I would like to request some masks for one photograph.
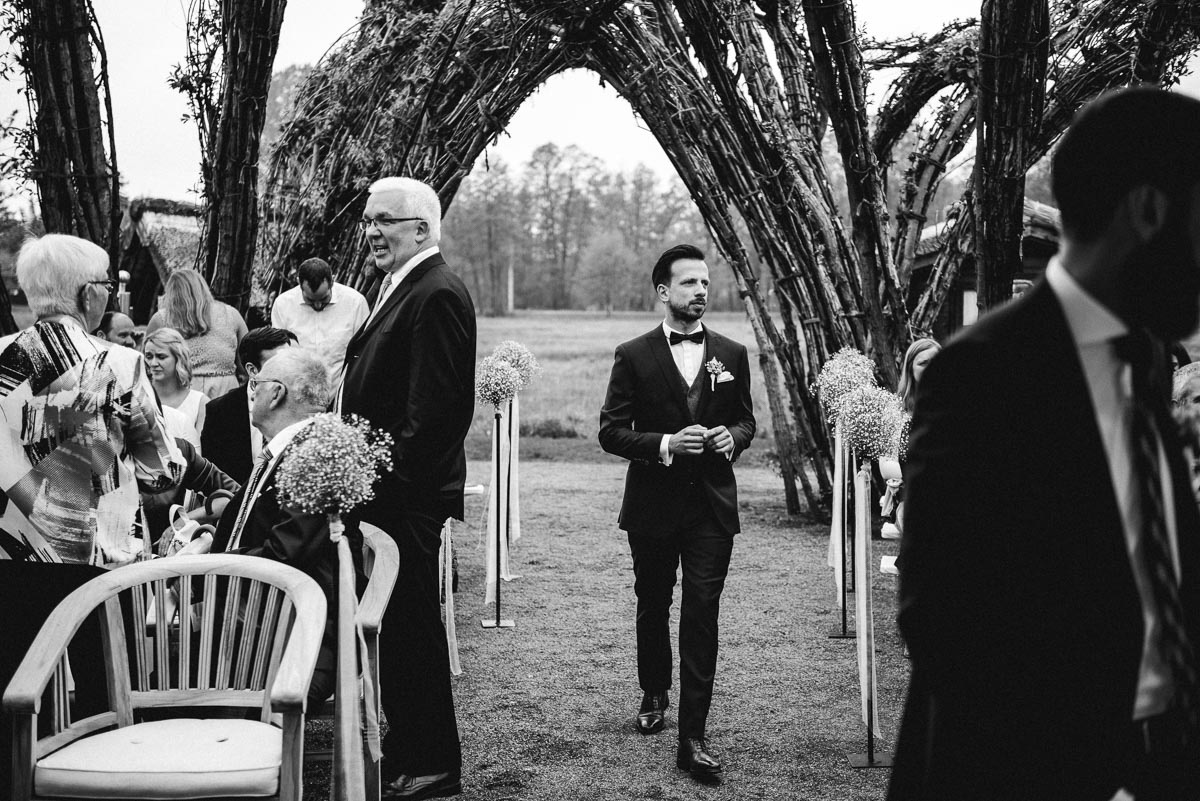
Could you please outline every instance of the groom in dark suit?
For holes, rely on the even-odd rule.
[[[400,571],[381,629],[381,701],[390,726],[383,743],[386,797],[413,799],[457,795],[461,790],[461,753],[450,683],[448,647],[440,615],[438,560],[441,530],[447,518],[462,519],[466,467],[464,440],[473,417],[476,323],[473,302],[461,279],[448,268],[439,250],[441,206],[437,195],[430,186],[408,178],[385,178],[372,185],[361,224],[383,280],[373,300],[371,316],[348,343],[340,402],[341,412],[359,414],[394,438],[393,470],[382,478],[362,517],[392,535],[399,547]]]
[[[736,534],[740,529],[733,462],[751,443],[755,430],[746,347],[702,326],[710,276],[701,251],[690,245],[678,245],[664,252],[652,270],[652,283],[666,310],[665,321],[646,334],[618,346],[600,421],[599,441],[604,450],[630,460],[619,524],[628,534],[635,576],[638,672],[643,698],[636,723],[639,732],[650,735],[663,729],[673,666],[668,617],[678,568],[682,563],[683,584],[679,639],[680,681],[678,766],[701,780],[714,780],[723,768],[707,747],[705,730],[716,670],[719,603]]]
[[[890,801],[1098,799],[1137,797],[1137,801],[1200,798],[1200,731],[1197,724],[1197,648],[1200,644],[1200,523],[1178,432],[1167,408],[1171,378],[1163,342],[1185,338],[1196,329],[1200,300],[1200,101],[1155,89],[1135,89],[1102,96],[1081,111],[1054,153],[1052,186],[1062,214],[1062,246],[1040,282],[1023,296],[973,324],[932,360],[919,386],[910,442],[898,621],[912,656],[912,675],[889,793]]]

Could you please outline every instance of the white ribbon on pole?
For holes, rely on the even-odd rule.
[[[871,728],[876,738],[880,738],[873,629],[873,615],[871,585],[873,562],[871,554],[871,495],[869,461],[864,461],[854,480],[856,560],[855,565],[855,627],[857,648],[862,718],[864,724]]]
[[[509,417],[502,410],[499,425],[493,417],[492,463],[487,511],[487,528],[485,536],[485,562],[486,566],[485,603],[494,603],[496,595],[496,547],[500,547],[500,575],[506,582],[521,577],[512,573],[509,567],[509,546],[516,539],[510,535],[514,527],[519,532],[518,512],[519,506],[516,501],[515,473],[508,469],[512,447],[508,437]],[[497,537],[497,520],[501,528],[501,536]],[[510,406],[510,411],[515,407],[515,403]],[[497,449],[497,437],[500,443]]]
[[[846,465],[843,426],[839,419],[835,428],[834,467],[832,510],[832,520],[827,555],[827,565],[833,569],[836,602],[838,610],[842,609],[844,576],[844,549],[846,526],[844,511],[846,503],[845,492],[845,475]]]

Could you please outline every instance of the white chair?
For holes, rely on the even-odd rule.
[[[318,584],[296,569],[268,560],[240,555],[218,554],[157,559],[113,570],[88,582],[63,600],[49,616],[3,695],[3,711],[14,719],[12,800],[83,798],[90,799],[256,797],[293,801],[301,798],[304,704],[325,625],[327,603]],[[95,610],[100,616],[103,654],[73,654],[74,671],[105,670],[108,699],[107,710],[80,720],[73,719],[66,682],[68,649],[82,622]],[[172,582],[180,595],[179,609],[198,613],[172,618],[166,608]],[[218,717],[222,708],[255,718]],[[147,623],[152,608],[157,623],[150,632]],[[49,732],[38,738],[39,717]]]

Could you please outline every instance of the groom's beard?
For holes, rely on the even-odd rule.
[[[1161,232],[1130,255],[1125,266],[1125,289],[1131,299],[1132,324],[1146,327],[1165,341],[1176,341],[1187,338],[1195,331],[1200,320],[1200,269],[1188,232],[1187,221],[1190,212],[1187,201],[1174,203],[1171,215]]]
[[[700,320],[704,313],[707,306],[706,302],[695,305],[693,301],[683,304],[672,302],[669,305],[672,317],[676,320],[683,323],[690,323]]]

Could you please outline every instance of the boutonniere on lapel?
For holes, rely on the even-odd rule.
[[[714,392],[716,383],[723,383],[734,379],[733,374],[727,371],[723,363],[714,357],[707,362],[705,366],[707,371],[710,375],[710,389]]]

